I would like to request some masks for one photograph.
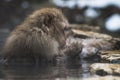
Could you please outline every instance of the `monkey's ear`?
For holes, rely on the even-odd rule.
[[[41,18],[43,22],[44,25],[49,26],[52,22],[54,18],[54,16],[52,15],[47,14],[47,15],[42,16]]]

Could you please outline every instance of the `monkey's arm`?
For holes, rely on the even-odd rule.
[[[79,57],[79,55],[82,49],[82,45],[78,43],[72,43],[68,46],[66,46],[66,47],[63,51],[65,55],[69,58],[72,58]]]

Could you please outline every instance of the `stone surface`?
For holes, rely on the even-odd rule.
[[[74,29],[72,29],[73,34],[76,36],[84,36],[88,38],[98,38],[96,39],[101,38],[99,39],[103,38],[101,39],[107,39],[108,40],[112,39],[112,36],[105,34],[95,32],[91,31],[85,31]]]
[[[120,64],[116,64],[102,63],[95,63],[91,65],[90,68],[92,69],[90,69],[92,73],[96,73],[96,74],[104,76],[105,75],[120,75]]]
[[[68,26],[72,29],[75,29],[85,31],[91,31],[96,32],[100,32],[100,27],[98,26],[92,26],[85,24],[80,24],[82,25],[76,24],[70,24],[70,26]]]
[[[100,56],[103,62],[104,61],[117,63],[120,63],[120,50],[112,50],[114,51],[110,50],[112,51],[102,51],[100,52]]]

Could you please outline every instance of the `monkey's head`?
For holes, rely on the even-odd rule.
[[[58,42],[60,45],[61,46],[65,45],[66,39],[66,37],[64,31],[64,27],[65,29],[68,25],[69,24],[67,20],[63,14],[61,10],[54,8],[46,8],[38,10],[36,12],[29,16],[31,17],[28,17],[32,19],[28,19],[32,21],[29,21],[37,27],[41,29],[47,34],[49,35],[57,41],[58,41]]]

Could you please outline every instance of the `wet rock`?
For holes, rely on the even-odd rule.
[[[100,56],[102,60],[102,61],[106,62],[107,60],[107,62],[120,63],[120,50],[112,50],[114,51],[110,50],[112,51],[102,51],[100,52]]]
[[[100,27],[96,26],[92,26],[85,24],[77,25],[79,24],[70,24],[70,26],[69,26],[71,29],[75,29],[84,31],[88,31],[99,32],[100,31]]]
[[[116,64],[102,63],[95,63],[90,66],[92,74],[93,73],[95,73],[102,76],[107,75],[120,75],[120,64]]]
[[[83,36],[87,38],[92,38],[101,39],[105,39],[109,40],[112,39],[112,36],[105,34],[95,32],[91,31],[84,31],[76,29],[72,29],[73,35],[76,37],[82,38]]]
[[[100,77],[90,78],[82,79],[85,80],[120,80],[120,77],[112,76],[106,76],[104,77]]]

